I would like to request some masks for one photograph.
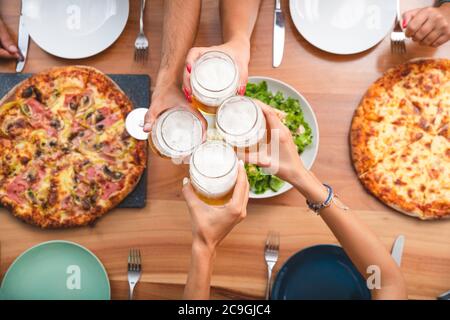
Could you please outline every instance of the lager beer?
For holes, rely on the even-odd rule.
[[[256,147],[263,139],[266,133],[266,122],[265,117],[260,107],[250,98],[238,96],[234,96],[225,100],[218,110],[216,118],[216,127],[223,139],[235,148],[244,148],[249,149],[254,146]]]
[[[201,121],[192,113],[185,109],[180,107],[176,107],[168,110],[160,115],[153,126],[150,140],[150,145],[155,152],[163,158],[182,159],[192,154],[195,148],[202,143],[203,131]]]
[[[207,114],[216,114],[218,107],[222,104],[224,100],[236,94],[238,90],[239,82],[239,72],[235,62],[229,55],[219,51],[212,51],[204,54],[194,64],[190,78],[193,96],[192,101],[194,107]]]
[[[192,184],[197,195],[206,203],[212,205],[224,205],[231,199],[238,174],[238,160],[232,147],[223,141],[209,141],[199,146],[192,155],[190,161],[190,175]]]

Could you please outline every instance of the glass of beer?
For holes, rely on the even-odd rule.
[[[232,147],[228,144],[222,141],[209,141],[199,146],[192,155],[190,161],[190,174],[192,186],[201,200],[210,205],[220,206],[225,204],[231,199],[238,174],[238,159]]]
[[[180,107],[176,107],[168,110],[160,115],[153,126],[149,143],[153,150],[160,156],[164,158],[183,159],[188,156],[191,155],[195,148],[202,143],[203,137],[203,130],[201,121],[195,115],[184,108]]]
[[[193,94],[192,103],[197,109],[207,114],[216,114],[218,107],[222,104],[224,100],[237,93],[239,84],[239,72],[236,63],[228,54],[218,51],[211,51],[202,55],[195,63],[192,69],[190,80]]]
[[[235,96],[225,100],[218,110],[216,118],[216,128],[225,141],[234,147],[240,149],[249,149],[256,146],[262,141],[266,134],[266,119],[259,105],[249,98],[240,96]]]

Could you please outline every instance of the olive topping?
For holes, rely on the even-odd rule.
[[[73,111],[76,111],[78,109],[79,105],[77,102],[73,101],[72,100],[69,104],[69,108]]]
[[[25,165],[31,160],[27,157],[22,157],[20,160],[20,161],[22,165]]]
[[[27,175],[27,180],[31,183],[35,183],[37,180],[37,178],[34,174],[30,173]]]
[[[74,140],[78,135],[80,133],[76,132],[72,132],[69,136],[68,140],[69,138],[69,142],[70,141]]]
[[[41,149],[37,149],[35,153],[35,157],[37,157],[37,158],[41,156],[43,152],[42,151]]]
[[[97,126],[96,124],[96,128],[98,131],[102,131],[104,129],[104,125],[102,124],[98,124]]]
[[[33,85],[32,85],[28,87],[23,91],[21,96],[26,99],[30,98],[34,95],[37,101],[42,102],[42,95],[40,91]]]
[[[34,86],[30,86],[28,87],[24,90],[23,90],[22,94],[22,98],[27,98],[25,99],[32,97],[32,96],[34,92]]]
[[[50,141],[49,146],[52,147],[56,147],[57,146],[57,142],[55,141]]]
[[[121,172],[116,172],[112,171],[106,166],[104,166],[103,169],[104,173],[108,176],[116,180],[122,179],[123,175]]]
[[[104,144],[104,143],[101,142],[99,143],[94,144],[94,149],[98,151],[103,148]]]
[[[104,120],[105,118],[106,117],[102,114],[100,113],[96,116],[95,120],[97,124],[98,123]]]
[[[56,129],[60,129],[61,128],[61,124],[59,120],[58,119],[54,119],[50,121],[50,126]]]
[[[91,207],[91,203],[89,199],[90,198],[85,198],[81,201],[81,205],[84,211],[85,210],[89,210]]]

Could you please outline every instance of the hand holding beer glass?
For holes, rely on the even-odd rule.
[[[246,216],[249,191],[249,185],[243,162],[238,160],[236,168],[237,180],[233,183],[231,193],[231,198],[224,206],[211,206],[200,199],[191,179],[185,178],[183,182],[183,194],[188,206],[191,217],[193,237],[193,248],[201,250],[206,249],[209,253],[213,253],[215,249],[226,236],[231,231],[235,225],[242,221]]]
[[[250,58],[250,47],[248,41],[231,41],[222,45],[205,48],[192,48],[187,56],[183,79],[183,90],[187,100],[193,104],[193,106],[206,113],[211,114],[215,114],[218,108],[224,100],[237,94],[244,96],[248,79],[248,66]]]

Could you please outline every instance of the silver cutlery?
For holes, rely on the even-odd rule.
[[[267,278],[267,284],[265,298],[267,300],[269,300],[271,295],[272,271],[278,259],[280,242],[279,233],[269,232],[265,245],[265,249],[264,253],[268,271]]]
[[[25,26],[25,24],[23,14],[23,0],[22,3],[22,11],[20,17],[19,25],[18,38],[18,47],[21,57],[18,62],[16,68],[16,72],[22,72],[24,68],[27,56],[29,43],[29,34]]]
[[[405,236],[403,235],[399,235],[396,239],[394,243],[391,251],[391,255],[392,257],[399,267],[401,266],[401,263],[404,246],[405,240]]]
[[[450,290],[446,292],[437,297],[438,300],[450,300]]]
[[[391,52],[397,54],[405,54],[406,52],[406,36],[401,24],[402,19],[401,16],[400,8],[400,4],[399,0],[395,0],[397,1],[397,11],[394,29],[391,33]]]
[[[283,58],[285,41],[285,21],[283,13],[281,9],[281,0],[275,0],[274,22],[273,23],[273,67],[276,68],[280,66]]]
[[[129,293],[129,300],[133,300],[134,289],[137,283],[140,279],[142,271],[141,262],[141,254],[140,250],[136,249],[130,249],[129,255],[128,258],[128,271]]]
[[[139,62],[143,62],[147,61],[149,43],[147,38],[144,32],[144,12],[146,4],[146,0],[141,0],[140,15],[140,29],[139,33],[135,42],[135,53],[134,57],[135,61]]]

